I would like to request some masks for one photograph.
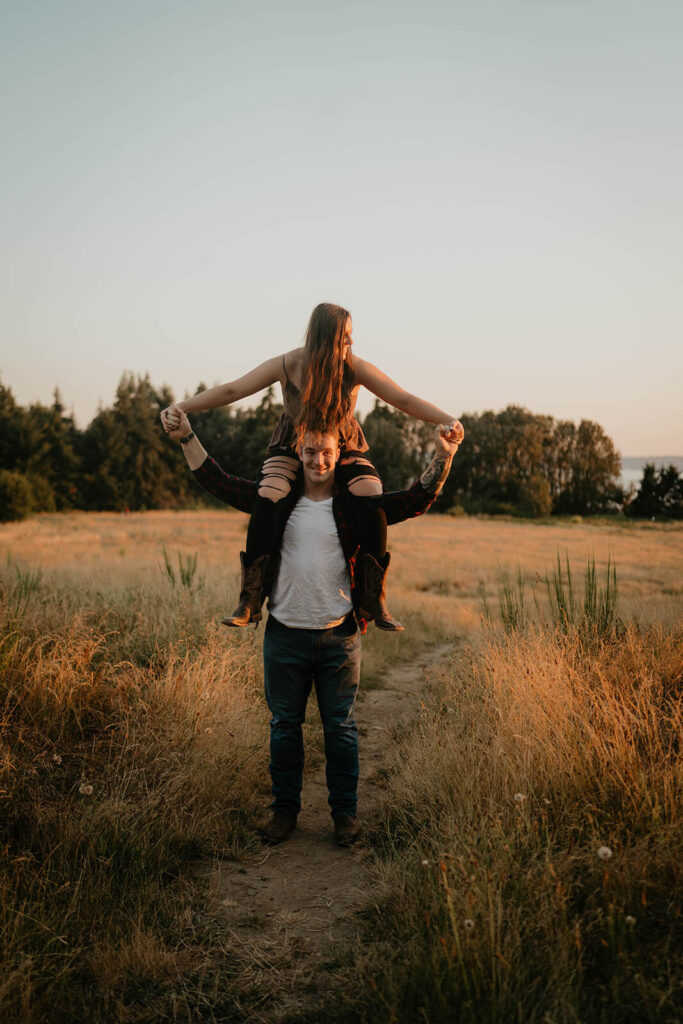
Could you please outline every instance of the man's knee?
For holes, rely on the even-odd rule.
[[[340,465],[344,468],[348,483],[348,489],[353,495],[363,497],[379,496],[383,493],[381,480],[377,471],[370,460],[356,455],[340,459]]]
[[[299,732],[305,720],[305,708],[303,712],[299,709],[289,709],[278,708],[276,709],[271,709],[271,716],[270,723],[271,729],[282,733],[291,732]]]
[[[275,503],[290,495],[291,488],[287,480],[277,477],[266,477],[261,482],[258,488],[258,497],[265,498]]]
[[[262,474],[258,489],[259,496],[274,502],[278,502],[290,494],[292,483],[296,477],[297,463],[292,459],[285,457],[273,457],[264,463]]]
[[[348,487],[350,492],[354,495],[360,497],[382,496],[382,486],[380,481],[374,477],[359,476],[350,481]]]

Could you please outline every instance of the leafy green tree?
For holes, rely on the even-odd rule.
[[[488,411],[479,415],[467,414],[461,417],[466,432],[465,441],[454,461],[450,476],[445,488],[445,501],[449,504],[462,503],[469,511],[496,512],[512,512],[528,506],[533,492],[538,500],[539,488],[537,478],[549,461],[551,418],[537,416],[518,406],[510,406],[498,413]]]
[[[552,511],[552,501],[549,482],[545,477],[537,473],[522,482],[519,494],[519,510],[522,515],[530,517],[545,517],[550,515]]]
[[[444,489],[444,505],[461,504],[470,512],[519,512],[536,515],[548,514],[548,499],[554,512],[588,513],[605,510],[619,493],[616,478],[620,470],[620,461],[611,440],[598,424],[583,420],[578,428],[569,421],[556,422],[552,417],[534,414],[518,406],[510,406],[498,413],[488,411],[478,415],[468,414],[462,416],[466,436]]]
[[[420,473],[428,461],[432,445],[433,426],[417,421],[377,400],[373,409],[366,417],[362,424],[364,433],[370,449],[369,456],[380,474],[385,490],[397,490],[409,485]]]
[[[558,510],[576,513],[603,512],[608,503],[613,500],[621,465],[621,461],[612,441],[600,425],[592,421],[582,420],[577,430],[571,461],[571,478],[569,484],[557,502]]]

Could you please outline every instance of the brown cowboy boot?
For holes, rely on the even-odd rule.
[[[260,831],[261,838],[264,843],[268,845],[276,845],[285,840],[292,830],[296,828],[297,818],[297,814],[283,811],[275,811],[271,819]]]
[[[385,581],[391,556],[387,552],[379,562],[370,553],[363,553],[361,557],[362,565],[362,589],[359,607],[360,614],[364,617],[375,620],[375,624],[381,629],[400,631],[404,629],[403,625],[390,614],[385,602]]]
[[[355,817],[347,816],[334,817],[334,833],[337,844],[343,847],[348,847],[357,841],[360,837],[362,833],[362,828]]]
[[[238,627],[245,626],[251,622],[257,624],[262,618],[261,608],[262,604],[262,591],[267,567],[270,559],[270,555],[259,556],[248,568],[245,564],[245,552],[240,552],[241,570],[241,588],[238,606],[232,616],[221,620],[224,625]]]

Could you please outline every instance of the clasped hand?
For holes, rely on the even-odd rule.
[[[191,425],[184,411],[176,406],[170,406],[163,410],[160,416],[164,429],[171,439],[177,440],[188,435],[191,431]]]
[[[454,454],[463,440],[465,432],[462,424],[458,419],[448,424],[440,424],[436,429],[437,443],[441,441],[441,446],[449,453]]]

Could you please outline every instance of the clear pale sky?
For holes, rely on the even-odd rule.
[[[314,2],[140,0],[23,2],[3,5],[0,33],[1,124],[0,205],[2,213],[0,376],[21,404],[50,401],[56,385],[81,427],[112,400],[122,371],[149,372],[154,385],[169,384],[178,398],[198,385],[230,380],[270,356],[300,344],[311,309],[320,300],[339,302],[353,313],[356,350],[410,390],[456,414],[519,404],[561,418],[598,420],[624,455],[682,454],[683,328],[683,6],[678,0],[537,2],[515,0]]]

